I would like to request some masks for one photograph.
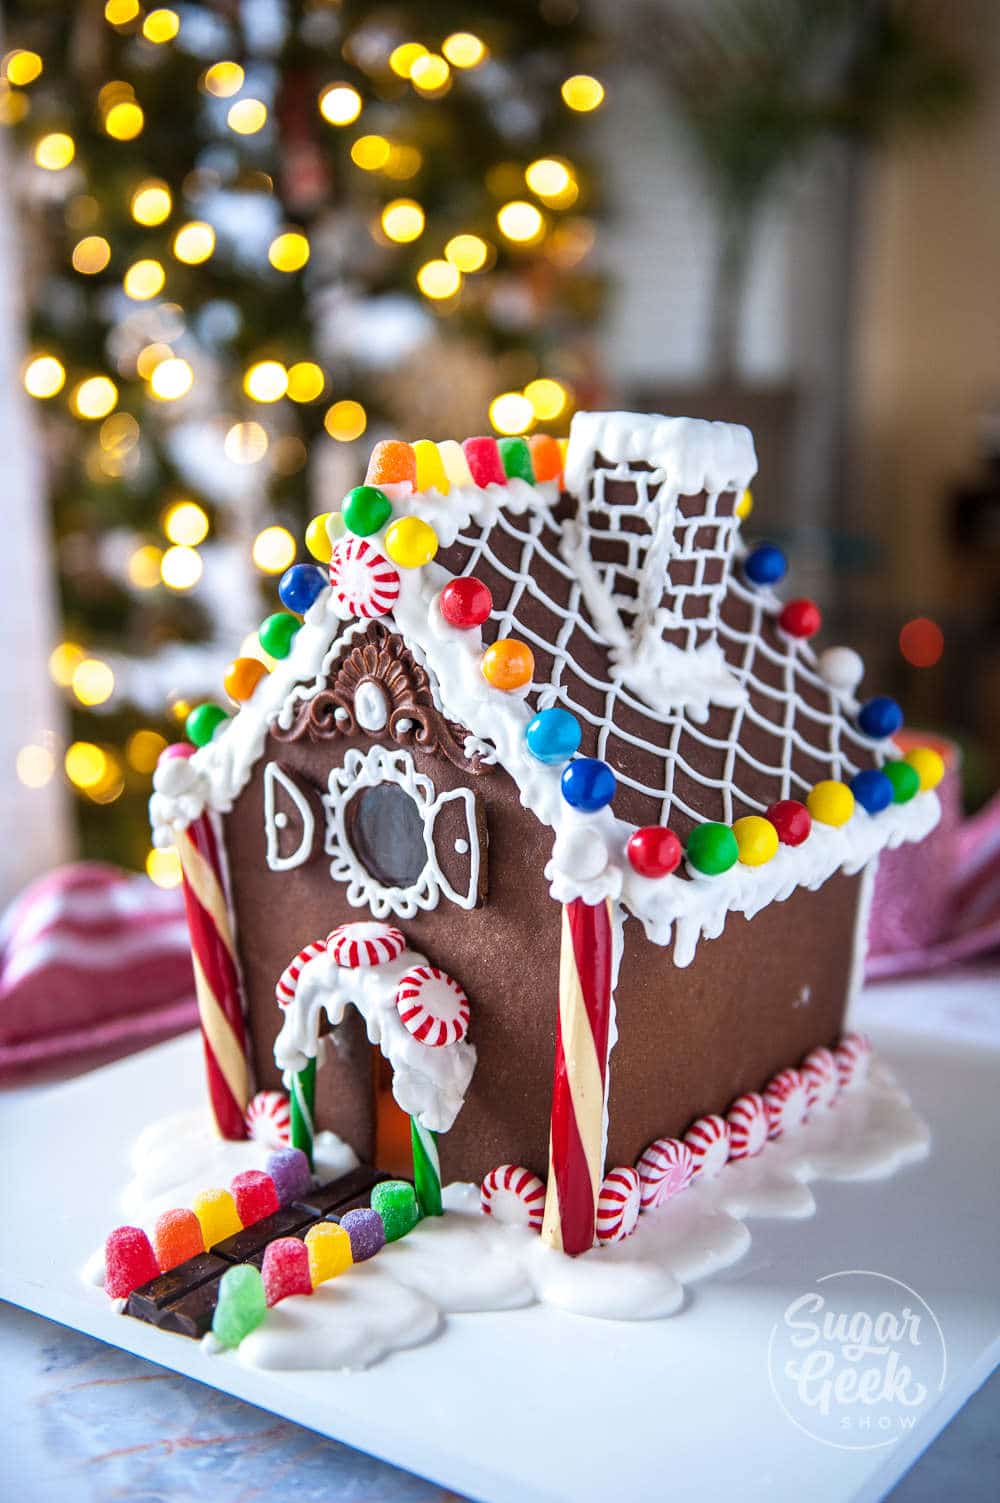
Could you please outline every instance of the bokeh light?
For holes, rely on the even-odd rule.
[[[154,545],[146,544],[134,550],[128,559],[127,570],[130,583],[136,588],[142,590],[151,590],[161,583],[161,572],[162,550]]]
[[[163,517],[163,528],[165,536],[173,544],[195,547],[205,539],[209,530],[209,518],[204,509],[194,501],[183,500],[169,506]]]
[[[282,573],[294,560],[297,548],[295,539],[288,529],[274,524],[262,530],[254,540],[252,548],[252,558],[255,566],[263,572],[270,574]]]
[[[140,9],[139,0],[107,0],[104,11],[105,18],[110,25],[121,26],[127,25],[139,15]]]
[[[489,409],[490,422],[496,431],[503,435],[515,435],[524,433],[531,427],[535,416],[531,403],[523,394],[516,392],[507,392],[499,395],[491,402]]]
[[[66,371],[61,361],[50,355],[37,355],[28,362],[23,374],[23,384],[28,394],[39,399],[46,399],[56,396],[62,389],[66,380]]]
[[[268,253],[269,262],[277,270],[288,273],[300,270],[309,261],[310,249],[308,240],[302,232],[287,231],[276,237],[271,243]]]
[[[179,854],[174,846],[163,849],[151,848],[147,855],[145,865],[147,874],[156,886],[165,889],[173,889],[180,885],[182,878],[182,873]]]
[[[319,97],[319,110],[322,117],[330,124],[341,127],[351,124],[358,118],[362,109],[362,97],[353,86],[343,83],[335,83],[324,88]]]
[[[227,458],[233,463],[246,465],[259,462],[267,452],[269,442],[266,430],[258,423],[253,421],[235,423],[227,432],[224,442],[224,451]]]
[[[410,83],[422,94],[429,97],[438,97],[447,92],[451,85],[451,70],[446,60],[438,54],[428,53],[414,60],[409,73]]]
[[[85,379],[76,386],[70,398],[71,408],[77,416],[91,421],[105,417],[117,406],[118,390],[114,382],[105,376],[94,376]]]
[[[561,94],[564,102],[571,109],[577,112],[590,112],[598,108],[605,98],[605,90],[599,80],[588,74],[579,74],[566,78],[561,87]]]
[[[173,239],[172,248],[174,256],[184,264],[194,265],[202,263],[210,257],[215,249],[216,239],[215,232],[211,225],[203,221],[192,221],[179,228]]]
[[[133,193],[130,202],[130,211],[133,218],[139,224],[149,227],[158,225],[168,218],[172,210],[172,198],[168,185],[160,180],[149,180],[139,185]]]
[[[325,376],[320,366],[313,361],[299,361],[290,366],[287,373],[287,395],[293,401],[299,403],[307,403],[317,400],[322,394],[325,387]]]
[[[251,399],[261,403],[274,403],[286,394],[288,386],[288,374],[284,365],[275,360],[263,360],[251,365],[245,373],[243,383],[244,390]]]
[[[458,269],[449,261],[444,259],[434,259],[424,264],[417,273],[417,283],[422,293],[431,300],[442,300],[452,297],[460,290],[462,283],[462,276]]]
[[[97,706],[106,702],[114,692],[115,680],[111,666],[99,659],[86,656],[78,663],[73,672],[71,682],[72,691],[80,703],[89,707]]]
[[[477,36],[468,32],[457,32],[448,36],[444,41],[441,48],[443,55],[452,66],[463,69],[473,69],[482,64],[488,56],[488,50],[484,42]]]
[[[144,125],[144,114],[142,109],[134,99],[126,99],[112,105],[104,116],[104,130],[112,138],[123,142],[133,140],[142,132]]]
[[[245,80],[244,68],[235,61],[221,60],[208,68],[203,76],[202,82],[207,92],[218,98],[228,98],[239,92]]]
[[[403,244],[412,242],[419,238],[425,227],[425,214],[420,204],[411,199],[401,198],[392,201],[385,206],[381,215],[382,228],[387,237],[394,242]]]
[[[369,134],[360,137],[351,145],[351,160],[360,168],[367,171],[377,171],[384,167],[389,161],[391,150],[391,143],[383,135]]]
[[[329,436],[340,442],[352,442],[363,434],[367,426],[367,415],[363,406],[355,400],[345,399],[333,404],[324,416],[324,426]]]
[[[51,651],[48,661],[49,674],[54,683],[66,689],[71,686],[74,672],[86,656],[85,650],[80,645],[70,641],[66,641],[59,644]]]
[[[15,761],[16,774],[20,783],[30,789],[37,789],[45,786],[50,782],[55,771],[55,757],[48,747],[36,744],[30,744],[19,748]]]
[[[167,745],[166,739],[159,733],[150,729],[139,729],[131,734],[127,741],[125,750],[128,763],[136,772],[146,775],[150,774],[155,770],[159,757]]]
[[[49,171],[58,171],[70,166],[75,156],[76,147],[72,137],[62,132],[51,132],[40,138],[35,147],[34,160],[39,167]]]
[[[149,377],[150,392],[162,401],[172,401],[180,399],[190,391],[194,381],[194,372],[189,362],[181,357],[171,356],[158,362]]]
[[[242,135],[252,135],[258,133],[266,124],[268,113],[267,108],[263,101],[250,97],[234,102],[227,113],[227,125],[236,133]]]
[[[483,268],[487,261],[490,251],[488,243],[476,235],[467,233],[452,237],[445,246],[444,251],[445,258],[460,271],[464,273],[473,273]]]
[[[518,244],[534,244],[543,236],[545,225],[544,217],[535,205],[523,200],[514,200],[503,205],[497,214],[497,222],[501,231],[506,238]]]
[[[390,68],[400,77],[409,78],[411,70],[415,62],[427,55],[428,49],[422,44],[418,42],[405,42],[394,48],[389,57]]]
[[[142,33],[145,39],[155,44],[163,44],[176,37],[180,29],[180,18],[175,11],[165,8],[150,11],[143,22]]]
[[[147,301],[157,296],[164,286],[165,280],[165,272],[162,263],[152,258],[145,258],[135,262],[126,270],[123,280],[124,291],[129,298],[135,301]]]
[[[182,545],[174,545],[164,551],[160,563],[160,573],[164,584],[176,591],[184,591],[194,587],[202,577],[203,569],[203,560],[195,548]]]
[[[100,785],[106,774],[108,766],[108,757],[103,748],[91,741],[74,741],[68,746],[64,755],[64,768],[67,778],[75,787],[85,790],[89,790]]]
[[[4,77],[10,84],[20,87],[27,87],[40,76],[43,70],[43,60],[38,53],[25,49],[15,49],[7,54],[0,65],[0,76]]]
[[[83,237],[75,246],[71,255],[71,264],[78,273],[85,275],[97,275],[107,267],[111,258],[111,248],[109,243],[104,237],[97,235]]]
[[[536,419],[545,422],[556,418],[564,411],[569,399],[569,393],[559,382],[548,378],[540,378],[528,383],[524,390],[524,395],[530,404]]]
[[[919,617],[910,620],[904,624],[899,633],[899,646],[903,657],[912,666],[922,668],[934,667],[940,660],[944,650],[944,637],[941,627],[934,620],[924,617]]]

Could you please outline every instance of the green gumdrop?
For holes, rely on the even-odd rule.
[[[230,717],[220,705],[207,702],[194,708],[187,717],[185,723],[185,730],[188,740],[198,747],[206,746],[212,739],[219,726]]]
[[[911,800],[919,790],[920,784],[919,773],[911,764],[900,760],[891,760],[883,764],[882,771],[889,779],[893,788],[893,801],[899,805]]]
[[[273,659],[284,659],[289,655],[295,635],[301,628],[301,622],[297,617],[285,612],[278,612],[268,617],[259,627],[258,636],[261,646]]]
[[[688,861],[698,872],[709,875],[718,875],[730,869],[738,861],[739,849],[735,835],[728,825],[708,821],[695,827],[688,836],[686,851]]]
[[[401,1239],[414,1227],[420,1218],[414,1188],[406,1181],[385,1181],[375,1186],[371,1193],[371,1206],[382,1220],[387,1243]]]
[[[498,447],[505,473],[508,478],[519,478],[533,485],[535,481],[534,471],[529,446],[522,437],[505,437],[498,440]]]
[[[267,1311],[265,1291],[261,1272],[252,1264],[244,1264],[229,1269],[221,1279],[217,1304],[213,1315],[212,1330],[219,1343],[226,1347],[235,1347],[263,1321]]]
[[[361,485],[351,490],[345,498],[342,507],[343,521],[350,532],[360,537],[367,537],[379,531],[392,516],[392,505],[387,496],[376,487]]]

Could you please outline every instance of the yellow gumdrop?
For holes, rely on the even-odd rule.
[[[849,787],[840,781],[832,780],[823,780],[816,784],[808,795],[807,808],[815,821],[835,827],[843,826],[852,816],[854,809],[854,797]]]
[[[199,1193],[194,1198],[192,1208],[200,1223],[206,1251],[220,1242],[242,1230],[242,1223],[237,1212],[234,1198],[227,1189],[210,1189]]]
[[[737,517],[743,520],[750,516],[753,509],[753,497],[751,489],[749,487],[745,489],[735,507],[735,513]]]
[[[408,569],[421,567],[433,559],[438,549],[438,539],[434,528],[420,518],[410,516],[399,519],[390,526],[385,537],[385,546],[388,556],[400,566]]]
[[[755,815],[743,817],[735,821],[732,827],[737,843],[740,863],[752,866],[760,866],[770,861],[777,852],[779,841],[776,828],[768,819]]]
[[[305,1242],[308,1254],[311,1281],[314,1287],[345,1272],[353,1263],[350,1237],[343,1227],[333,1222],[320,1221],[310,1227],[305,1236]]]
[[[413,447],[416,460],[416,491],[423,492],[434,490],[445,496],[450,492],[450,483],[437,445],[430,440],[422,439],[414,442]]]
[[[316,560],[321,563],[329,563],[332,553],[332,545],[327,526],[330,513],[323,513],[313,518],[308,525],[305,536],[306,544],[309,551]]]
[[[918,774],[921,791],[937,788],[945,772],[945,764],[941,755],[931,747],[916,747],[906,754],[903,760],[913,767]]]

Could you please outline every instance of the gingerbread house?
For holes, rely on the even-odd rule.
[[[226,680],[237,711],[204,705],[192,717],[193,755],[164,757],[153,784],[152,821],[160,844],[201,827],[220,881],[231,967],[199,966],[199,985],[237,991],[244,1032],[217,995],[237,1038],[214,1052],[235,1095],[291,1086],[309,1066],[311,1127],[334,1129],[367,1163],[377,1162],[394,1110],[407,1114],[439,1158],[442,1179],[486,1181],[499,1166],[516,1166],[536,1190],[568,1162],[591,1187],[590,1224],[606,1171],[641,1164],[650,1143],[680,1141],[699,1118],[723,1123],[734,1101],[752,1102],[784,1071],[807,1110],[806,1058],[822,1076],[839,1041],[864,954],[866,895],[879,850],[924,836],[938,817],[933,756],[900,757],[891,740],[901,718],[891,699],[857,697],[862,664],[848,648],[814,651],[817,607],[774,593],[786,567],[779,548],[744,541],[756,463],[751,433],[739,426],[622,413],[577,415],[567,445],[545,438],[379,445],[366,483],[309,528],[316,564],[294,565],[279,589],[287,609],[260,628],[266,660],[237,659]]]

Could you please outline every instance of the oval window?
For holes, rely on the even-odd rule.
[[[428,855],[423,822],[417,804],[405,790],[394,782],[384,782],[362,791],[351,800],[346,811],[347,834],[357,856],[368,872],[382,885],[407,889],[417,884],[427,863]]]

